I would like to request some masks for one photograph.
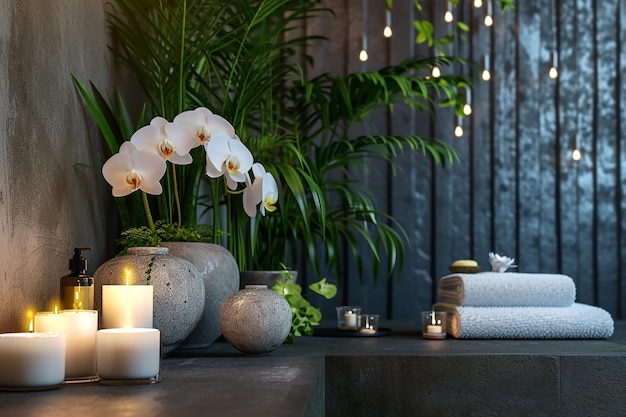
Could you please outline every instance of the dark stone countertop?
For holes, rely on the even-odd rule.
[[[150,417],[210,415],[215,416],[252,416],[259,417],[324,416],[325,405],[325,388],[328,384],[325,368],[331,359],[335,363],[361,356],[438,357],[478,356],[482,358],[493,356],[623,356],[626,362],[626,322],[617,323],[614,336],[607,340],[461,340],[449,338],[444,340],[424,340],[418,332],[416,323],[381,323],[392,330],[388,336],[372,337],[299,337],[294,345],[283,345],[267,356],[246,357],[220,339],[205,349],[178,351],[162,359],[161,382],[150,385],[111,386],[100,383],[66,384],[50,391],[22,392],[0,392],[0,416],[23,417],[37,416],[66,417],[85,415],[92,417],[133,416]]]

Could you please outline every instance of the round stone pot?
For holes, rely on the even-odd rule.
[[[224,338],[239,351],[248,355],[263,355],[271,352],[285,341],[291,328],[292,316],[290,306],[283,296],[269,289],[264,285],[250,285],[228,297],[223,304],[219,316],[219,322]]]
[[[124,285],[127,270],[132,278],[131,284],[136,285],[149,284],[153,285],[154,298],[153,303],[153,326],[161,331],[161,353],[166,354],[174,350],[184,342],[198,324],[204,308],[205,298],[204,284],[195,266],[189,261],[169,254],[168,248],[162,247],[142,247],[140,248],[129,248],[128,253],[105,262],[94,272],[94,279],[97,289],[95,296],[96,309],[102,311],[102,285]],[[147,273],[150,269],[150,279],[147,283]]]
[[[191,349],[202,348],[210,345],[222,334],[219,324],[219,311],[225,299],[239,289],[239,271],[236,261],[230,252],[222,246],[214,244],[197,242],[162,242],[161,245],[168,248],[170,254],[187,260],[196,267],[204,284],[205,294],[205,304],[200,320],[190,335],[179,349]]]

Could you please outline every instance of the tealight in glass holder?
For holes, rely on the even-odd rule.
[[[355,331],[359,330],[360,325],[359,320],[361,312],[361,306],[339,306],[341,307],[336,307],[337,311],[338,328],[341,330],[351,331]]]
[[[360,319],[360,327],[359,332],[365,334],[374,334],[378,332],[379,326],[379,314],[361,314]]]
[[[442,311],[425,311],[421,313],[422,321],[422,332],[423,338],[428,339],[446,339],[446,319],[447,313]]]

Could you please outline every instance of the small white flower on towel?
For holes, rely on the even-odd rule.
[[[500,273],[504,272],[509,268],[514,268],[517,266],[512,264],[515,262],[514,258],[505,257],[493,252],[489,252],[489,261],[492,267],[492,272],[500,272]]]

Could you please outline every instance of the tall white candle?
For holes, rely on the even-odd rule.
[[[102,328],[153,328],[153,285],[102,285]]]
[[[52,387],[63,382],[65,374],[65,335],[57,333],[6,333],[0,335],[0,388],[19,389],[32,389]]]
[[[94,310],[64,310],[58,313],[52,312],[36,312],[35,317],[35,331],[42,332],[62,333],[66,335],[65,362],[65,379],[73,379],[91,377],[96,376],[96,334],[98,323],[98,312]]]
[[[160,364],[160,333],[158,329],[134,328],[125,328],[123,329],[102,329],[97,332],[97,371],[100,378],[107,380],[117,380],[150,379],[158,376]]]

